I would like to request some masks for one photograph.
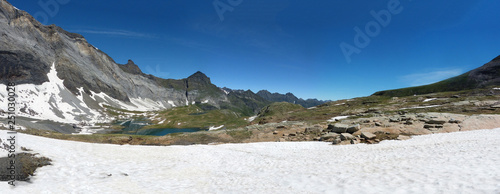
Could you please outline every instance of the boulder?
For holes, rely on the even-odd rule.
[[[338,137],[336,138],[332,141],[333,146],[334,145],[336,145],[341,143],[343,141],[339,138],[341,137]]]
[[[355,124],[357,125],[353,125],[349,127],[346,131],[348,133],[352,134],[360,130],[361,128],[360,124]]]
[[[433,118],[431,119],[430,119],[425,123],[430,124],[441,124],[441,125],[447,122],[448,120],[441,118]]]
[[[348,128],[349,128],[349,126],[345,124],[344,124],[337,123],[333,125],[331,130],[333,131],[331,132],[340,133],[346,133]]]
[[[335,133],[328,133],[326,134],[322,136],[321,136],[319,140],[322,141],[327,141],[331,142],[335,139],[340,136],[339,134]]]
[[[407,140],[411,138],[411,137],[403,135],[399,135],[397,138],[397,140]]]
[[[362,132],[361,135],[362,138],[368,139],[372,139],[376,138],[376,135],[372,133],[368,132]]]
[[[393,117],[395,118],[389,118],[389,122],[400,122],[400,118],[397,118]]]
[[[341,133],[340,135],[340,139],[344,141],[345,140],[351,140],[355,138],[352,134],[346,133]]]

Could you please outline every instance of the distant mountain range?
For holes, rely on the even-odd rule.
[[[422,86],[405,88],[392,90],[380,91],[372,94],[378,96],[390,96],[397,97],[406,96],[417,95],[441,92],[457,91],[477,89],[500,86],[500,56],[497,56],[496,58],[480,67],[458,76],[454,77],[435,83],[427,85]]]
[[[305,100],[301,98],[297,98],[294,94],[290,93],[282,94],[276,93],[272,93],[266,90],[262,90],[258,92],[257,91],[257,95],[269,101],[278,102],[287,102],[301,105],[306,108],[312,107],[326,103],[329,101],[325,101],[314,99],[309,99]]]
[[[110,107],[122,110],[135,111],[146,111],[168,109],[175,107],[197,104],[204,104],[204,108],[229,109],[245,116],[250,116],[255,114],[263,107],[277,101],[293,102],[308,107],[317,105],[323,102],[315,100],[302,100],[289,93],[284,95],[262,91],[256,94],[251,91],[233,90],[219,87],[211,83],[211,79],[201,72],[197,72],[185,79],[165,79],[146,74],[131,60],[124,64],[118,64],[112,58],[89,43],[82,35],[65,31],[56,25],[44,26],[25,11],[18,10],[5,0],[0,0],[0,84],[2,89],[8,82],[15,82],[17,86],[17,103],[21,111],[19,116],[41,119],[49,119],[55,121],[67,123],[90,122],[104,122],[109,121],[106,110]],[[0,93],[0,113],[7,110],[7,94],[3,89]]]

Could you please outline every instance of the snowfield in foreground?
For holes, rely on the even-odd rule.
[[[53,165],[40,168],[32,179],[32,183],[17,182],[18,186],[13,189],[5,182],[0,182],[0,193],[500,193],[500,129],[418,136],[406,141],[385,141],[377,145],[358,145],[336,146],[321,142],[265,143],[210,145],[180,146],[165,147],[93,144],[50,139],[28,135],[18,134],[18,143],[54,160]],[[0,131],[0,137],[5,139],[7,131]]]

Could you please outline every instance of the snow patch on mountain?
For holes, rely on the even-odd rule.
[[[24,84],[15,86],[17,115],[36,119],[49,120],[65,123],[77,123],[83,120],[89,120],[95,122],[99,122],[103,121],[101,113],[88,107],[83,101],[83,99],[74,95],[65,88],[62,80],[58,78],[54,63],[51,68],[48,74],[47,74],[49,81],[40,85],[28,84]],[[2,100],[0,105],[0,109],[7,110],[7,103]],[[7,90],[1,90],[0,95],[7,96]],[[0,84],[0,88],[5,88],[5,85]]]
[[[220,125],[222,126],[214,127],[216,126],[211,126],[209,129],[209,131],[216,130],[220,129],[224,127],[224,125]]]
[[[431,99],[427,99],[423,100],[423,102],[427,102],[435,100],[437,100],[437,98],[429,98]]]
[[[330,118],[332,119],[326,120],[329,122],[334,122],[345,119],[349,118],[351,116],[337,116],[335,117]]]
[[[47,75],[49,80],[41,85],[27,84],[16,85],[16,114],[19,116],[43,120],[49,120],[64,123],[79,123],[83,122],[90,123],[110,122],[112,118],[108,117],[103,111],[105,105],[132,111],[153,111],[167,108],[164,104],[145,98],[130,98],[130,102],[123,102],[113,98],[104,93],[97,93],[90,91],[91,95],[86,94],[83,87],[78,88],[79,95],[75,95],[68,90],[64,85],[63,80],[58,77],[55,63],[53,63],[51,69]],[[0,110],[7,111],[8,107],[7,99],[8,93],[6,89],[6,85],[0,84],[0,88],[5,88],[0,91]],[[88,107],[90,103],[98,104],[101,107]],[[173,102],[169,101],[169,105],[176,106]]]

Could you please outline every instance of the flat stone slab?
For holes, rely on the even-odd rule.
[[[362,138],[368,139],[372,139],[376,138],[376,135],[370,132],[362,132],[361,135]]]
[[[348,128],[349,128],[349,126],[345,124],[336,123],[338,124],[334,124],[332,127],[332,132],[339,133],[346,133]]]

